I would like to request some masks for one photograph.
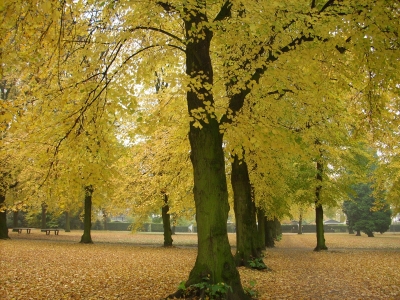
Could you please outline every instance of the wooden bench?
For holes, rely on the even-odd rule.
[[[30,234],[31,232],[31,228],[13,228],[13,232],[18,232],[19,234],[24,230],[26,230],[27,234]]]
[[[49,235],[51,231],[55,231],[54,232],[55,235],[59,235],[59,229],[55,229],[53,228],[51,229],[41,229],[41,232],[46,232],[46,235]]]

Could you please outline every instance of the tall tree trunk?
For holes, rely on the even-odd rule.
[[[265,218],[265,244],[267,248],[271,248],[275,247],[274,234],[275,228],[275,224],[274,220],[270,220],[267,218]]]
[[[323,212],[323,208],[321,203],[320,202],[320,198],[322,186],[322,184],[321,184],[316,187],[316,193],[315,206],[316,220],[315,218],[316,225],[316,229],[317,245],[314,250],[315,251],[327,250],[328,248],[326,247],[324,235]],[[317,164],[317,173],[316,177],[317,181],[322,183],[323,166],[322,162],[318,161]]]
[[[13,211],[13,228],[17,228],[18,226],[18,210],[14,210],[16,211]]]
[[[251,186],[246,162],[241,160],[235,155],[233,158],[232,166],[231,181],[233,191],[234,203],[234,208],[236,223],[236,232],[237,248],[235,256],[236,266],[250,266],[249,262],[255,260],[255,259],[261,262],[261,249],[260,249],[257,237],[256,210],[255,204],[252,200]]]
[[[41,229],[46,229],[47,227],[46,217],[47,213],[47,204],[43,202],[41,206],[42,209],[41,214]]]
[[[298,234],[302,234],[303,233],[302,230],[303,213],[303,211],[304,210],[300,209],[299,217],[298,228]]]
[[[360,230],[356,230],[356,236],[361,236],[361,231]]]
[[[85,189],[84,210],[84,232],[81,238],[80,244],[81,243],[93,243],[91,236],[91,219],[92,203],[92,199],[93,187],[91,186],[87,186],[83,189]]]
[[[263,250],[266,248],[265,229],[265,213],[261,208],[257,209],[257,219],[258,225],[257,229],[258,235],[258,241],[260,249]]]
[[[0,195],[0,239],[9,239],[7,223],[7,214],[5,204],[5,196],[2,192]]]
[[[68,232],[72,231],[70,229],[70,215],[69,211],[65,211],[65,232]]]
[[[205,121],[193,118],[189,131],[189,139],[191,147],[191,152],[190,156],[193,167],[194,181],[194,197],[196,212],[198,247],[196,262],[185,284],[186,288],[193,284],[204,282],[204,278],[209,278],[208,284],[224,283],[230,287],[226,295],[227,300],[243,300],[249,298],[244,292],[231,250],[227,233],[227,223],[229,208],[223,146],[223,136],[220,131],[219,124],[214,115],[206,110],[206,104],[213,106],[214,102],[211,88],[213,84],[213,72],[210,54],[210,45],[213,35],[209,28],[203,25],[207,22],[205,2],[198,0],[196,5],[189,5],[184,14],[186,45],[186,73],[192,80],[188,86],[187,98],[188,110],[190,115],[200,109],[204,112]],[[184,291],[180,290],[167,298],[181,297]]]
[[[164,205],[162,208],[162,216],[164,231],[164,247],[171,247],[173,242],[172,235],[171,225],[170,218],[168,202],[168,195],[165,193],[163,193],[164,201]]]
[[[278,241],[278,238],[281,238],[282,234],[282,229],[280,221],[278,218],[274,217],[274,226],[273,237],[275,241]]]

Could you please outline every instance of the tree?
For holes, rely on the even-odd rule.
[[[354,193],[351,198],[343,203],[343,211],[346,215],[350,227],[358,232],[361,231],[368,235],[368,237],[373,237],[375,232],[383,233],[387,231],[391,223],[391,211],[389,205],[383,201],[380,206],[376,207],[376,200],[373,196],[373,189],[371,188],[371,184],[361,183],[353,187]]]
[[[163,207],[162,208],[162,217],[163,221],[164,237],[164,247],[168,247],[172,246],[173,239],[172,238],[172,232],[171,227],[169,210],[168,201],[168,195],[165,193],[163,193],[164,203],[165,203]]]
[[[92,195],[95,189],[91,186],[85,186],[84,189],[84,196],[85,194],[84,201],[84,231],[80,241],[80,243],[93,243],[91,236],[91,229],[92,225],[91,221],[92,215]]]

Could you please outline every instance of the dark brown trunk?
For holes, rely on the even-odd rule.
[[[258,240],[259,248],[263,250],[266,248],[265,229],[265,214],[263,210],[261,209],[257,209],[257,214],[258,228],[257,226],[258,232]]]
[[[316,229],[317,245],[314,250],[316,251],[327,250],[328,248],[326,247],[324,235],[323,212],[323,208],[321,202],[321,194],[322,184],[321,184],[316,187],[315,197],[316,195],[315,202],[315,206],[316,220],[315,218],[316,225]],[[317,161],[317,174],[316,176],[317,182],[322,183],[323,165],[321,161]]]
[[[265,243],[267,248],[271,248],[275,247],[274,235],[275,227],[274,220],[269,220],[267,217],[265,220]]]
[[[275,241],[277,241],[281,239],[282,235],[282,230],[280,221],[275,216],[274,221],[274,226],[273,237]]]
[[[87,244],[93,243],[91,236],[91,225],[92,227],[91,221],[92,201],[92,195],[94,190],[92,186],[87,186],[83,189],[85,189],[84,210],[84,232],[81,238],[80,244],[81,243],[89,243]]]
[[[234,203],[234,208],[236,223],[236,232],[237,248],[235,256],[236,266],[245,266],[249,267],[251,262],[255,260],[261,260],[261,250],[260,250],[257,238],[256,209],[255,204],[252,200],[251,186],[248,171],[247,165],[245,161],[240,161],[237,156],[234,155],[232,165],[231,182],[233,191]]]
[[[164,205],[162,208],[162,216],[164,231],[164,247],[171,247],[173,242],[172,235],[171,225],[170,218],[168,202],[168,195],[165,193],[163,193],[164,201]]]
[[[9,239],[7,223],[7,214],[5,204],[5,196],[4,194],[0,194],[0,239]]]
[[[360,230],[356,230],[356,236],[361,236],[361,231]]]

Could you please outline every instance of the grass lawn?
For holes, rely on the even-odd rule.
[[[161,299],[167,295],[176,291],[178,284],[187,278],[196,258],[196,247],[197,239],[195,234],[178,234],[173,236],[175,248],[162,248],[163,236],[159,234],[151,234],[120,232],[92,231],[92,238],[95,243],[91,245],[78,244],[82,231],[74,231],[70,233],[61,232],[58,236],[52,234],[47,236],[35,228],[31,234],[9,232],[11,240],[0,240],[0,299],[129,299],[148,300]],[[266,250],[264,261],[273,271],[255,271],[243,268],[239,269],[244,287],[254,283],[259,295],[258,299],[400,299],[400,234],[387,233],[370,238],[364,236],[358,237],[348,234],[332,233],[325,236],[329,251],[317,252],[312,251],[316,243],[314,234],[284,234],[282,241],[278,242],[275,248]],[[230,233],[229,238],[233,247],[235,244],[235,235]]]

